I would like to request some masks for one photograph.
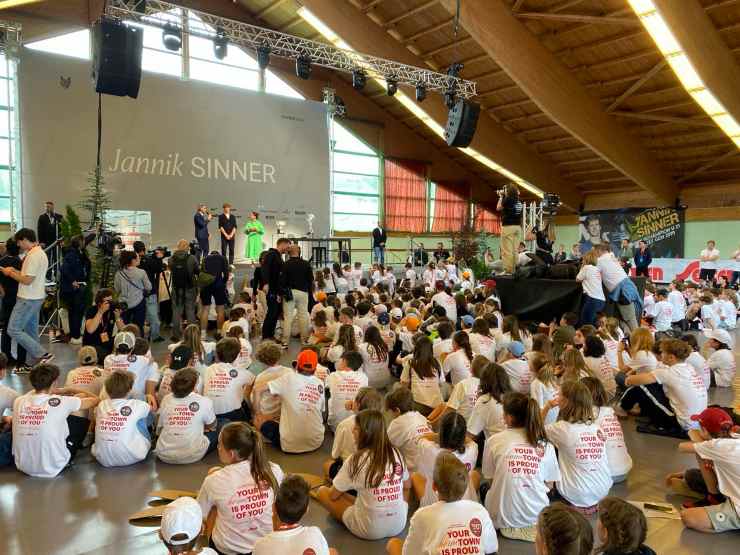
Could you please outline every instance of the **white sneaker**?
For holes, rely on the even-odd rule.
[[[68,342],[72,345],[81,345],[82,343],[82,339],[80,338],[73,338]]]

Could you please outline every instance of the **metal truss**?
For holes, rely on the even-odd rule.
[[[413,87],[422,86],[428,91],[435,91],[443,94],[452,89],[460,99],[476,96],[476,86],[475,82],[369,55],[315,41],[186,8],[196,14],[201,21],[191,19],[184,25],[174,21],[168,10],[185,9],[173,3],[155,0],[148,0],[142,10],[139,0],[110,0],[106,6],[105,15],[123,20],[130,20],[161,28],[174,25],[183,33],[211,40],[216,39],[217,29],[231,44],[255,51],[259,48],[268,47],[271,55],[292,59],[310,58],[312,64],[344,72],[362,71],[370,78],[377,78],[385,81],[390,80]]]
[[[0,52],[1,52],[10,56],[17,56],[22,37],[21,34],[21,24],[19,23],[4,21],[0,21]]]

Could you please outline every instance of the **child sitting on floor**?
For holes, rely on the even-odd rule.
[[[193,359],[192,352],[188,346],[180,345],[168,356],[169,364],[161,369],[162,376],[157,393],[158,400],[159,404],[167,395],[171,393],[171,384],[173,379],[177,372],[185,368],[192,367]],[[198,372],[198,380],[194,390],[198,393],[202,393],[203,389],[202,377]]]
[[[599,504],[599,514],[597,522],[597,534],[601,543],[594,552],[605,555],[655,555],[655,551],[644,544],[647,534],[647,521],[642,510],[622,499],[612,496],[603,499]]]
[[[400,451],[410,472],[416,471],[417,460],[420,455],[420,443],[423,436],[432,432],[427,420],[422,414],[415,410],[411,392],[405,386],[396,386],[385,398],[385,407],[392,419],[387,428],[387,435],[391,444]]]
[[[137,355],[133,353],[136,343],[136,338],[132,332],[121,331],[114,338],[114,354],[109,355],[105,358],[104,367],[108,372],[122,371],[129,372],[135,377],[131,393],[132,398],[147,401],[151,409],[156,411],[157,407],[156,389],[159,382],[159,373],[156,366],[152,364],[150,359],[144,355]]]
[[[242,349],[238,340],[234,338],[226,338],[219,341],[216,348],[217,362],[208,367],[205,373],[204,381],[203,394],[213,401],[214,407],[217,417],[221,421],[248,421],[251,417],[251,411],[246,401],[250,395],[256,377],[247,370],[238,368],[233,364]]]
[[[273,518],[273,531],[256,541],[252,555],[304,554],[317,555],[338,555],[337,551],[329,548],[324,536],[318,527],[300,525],[300,521],[305,515],[308,509],[310,499],[309,492],[309,484],[300,475],[290,475],[283,480],[276,494],[275,499]]]
[[[236,325],[230,327],[226,337],[238,339],[241,347],[240,352],[237,358],[233,363],[236,368],[248,370],[252,363],[252,347],[250,342],[244,336],[242,326]]]
[[[511,391],[508,375],[502,366],[494,363],[490,363],[482,370],[479,388],[479,394],[468,422],[468,434],[473,439],[478,439],[482,431],[486,440],[494,434],[504,430],[505,426],[502,403],[504,395]]]
[[[591,555],[593,547],[593,531],[591,525],[585,517],[573,508],[561,503],[555,503],[544,508],[537,521],[536,548],[536,555]]]
[[[204,518],[200,507],[196,500],[189,497],[180,497],[166,506],[162,514],[159,536],[168,551],[169,555],[218,555],[213,549],[207,547],[199,550],[195,549],[202,531]]]
[[[336,365],[336,372],[331,373],[326,379],[325,384],[331,395],[328,404],[328,423],[331,429],[335,429],[340,422],[351,415],[351,411],[346,408],[346,404],[354,399],[361,388],[368,386],[368,376],[359,370],[363,367],[363,359],[358,352],[349,351],[344,353]]]
[[[489,360],[483,355],[476,355],[471,364],[471,376],[459,382],[454,388],[447,402],[440,405],[432,411],[428,417],[430,425],[434,426],[440,419],[444,415],[449,411],[455,411],[465,418],[466,424],[470,420],[475,404],[479,396],[480,382],[480,377],[485,367],[489,364]]]

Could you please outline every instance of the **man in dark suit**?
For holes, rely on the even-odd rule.
[[[234,256],[235,238],[237,222],[235,217],[231,212],[231,205],[226,202],[223,206],[223,213],[218,217],[219,230],[221,237],[221,253],[225,258],[227,255],[227,248],[228,250],[228,261],[230,265],[234,263]]]
[[[208,224],[212,218],[205,205],[203,204],[197,206],[197,210],[194,216],[195,238],[199,245],[200,251],[198,255],[198,262],[200,262],[201,256],[207,256],[209,253],[209,239],[210,235],[208,229]]]
[[[372,233],[373,239],[373,249],[374,261],[377,263],[384,264],[384,258],[385,248],[387,240],[387,236],[386,232],[383,228],[380,221]]]
[[[61,237],[59,225],[64,217],[54,211],[54,203],[48,200],[45,204],[45,212],[39,216],[37,224],[37,235],[39,243],[42,249],[45,249]],[[48,267],[47,278],[50,279],[56,273],[57,255],[57,249],[55,248],[47,252],[49,266]]]

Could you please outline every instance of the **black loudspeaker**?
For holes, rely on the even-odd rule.
[[[471,142],[475,133],[480,112],[480,105],[460,98],[449,111],[447,123],[445,131],[445,138],[449,146],[458,147],[467,147]]]
[[[141,79],[141,65],[143,45],[143,33],[142,29],[109,19],[102,19],[93,27],[93,57],[92,76],[96,92],[118,96],[138,97]]]

